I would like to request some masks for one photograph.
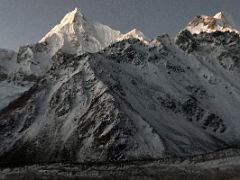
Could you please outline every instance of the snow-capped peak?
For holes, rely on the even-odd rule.
[[[85,18],[83,13],[81,12],[79,8],[75,8],[75,9],[67,14],[66,15],[62,20],[60,24],[63,26],[69,23],[73,23],[77,21],[84,21]]]
[[[140,40],[144,40],[145,38],[142,32],[136,29],[134,29],[129,32],[123,35],[119,40],[127,39],[131,38],[135,38]]]
[[[217,12],[219,13],[215,14],[214,18],[217,19],[225,19],[225,16],[223,12]]]
[[[60,49],[65,52],[73,54],[78,53],[76,54],[81,54],[85,52],[96,52],[106,47],[115,42],[120,41],[125,39],[134,38],[138,39],[146,43],[150,41],[146,38],[141,31],[135,29],[125,34],[121,34],[121,32],[114,30],[107,26],[96,22],[94,22],[85,17],[81,10],[75,8],[74,10],[66,14],[59,24],[54,27],[49,33],[40,40],[40,43],[44,42],[47,43],[50,48],[51,53],[49,54],[53,55]]]
[[[143,33],[135,28],[134,29],[127,33],[122,35],[119,39],[118,37],[118,41],[119,41],[132,38],[138,39],[143,42],[145,43],[149,43],[149,40],[145,37]]]
[[[73,25],[77,23],[82,23],[86,20],[82,12],[77,8],[74,9],[74,10],[66,14],[63,19],[62,19],[58,25],[57,25],[48,33],[39,41],[41,42],[45,41],[49,38],[55,34],[59,33],[61,31],[66,30],[64,31],[70,30],[70,29],[67,29],[66,26]],[[73,31],[75,30],[73,29],[71,29]],[[73,33],[75,32],[73,32],[71,32]]]
[[[188,30],[193,34],[198,34],[202,32],[206,32],[211,33],[211,32],[220,31],[224,32],[228,31],[232,32],[233,31],[239,33],[233,22],[231,21],[225,13],[221,12],[218,13],[212,17],[213,16],[200,15],[202,16],[197,16],[190,22],[186,28]]]
[[[107,47],[113,43],[126,39],[131,38],[136,38],[144,42],[148,42],[143,33],[135,29],[126,34],[122,34],[120,31],[114,30],[107,26],[90,20],[84,15],[80,9],[76,8],[74,10],[66,14],[62,20],[39,41],[38,46],[43,46],[41,52],[35,51],[40,48],[34,48],[34,44],[32,49],[36,49],[28,51],[26,48],[22,48],[27,51],[23,53],[29,54],[29,57],[31,57],[31,61],[29,60],[24,63],[22,63],[25,70],[26,62],[31,69],[26,71],[28,74],[33,73],[38,75],[44,73],[52,63],[52,57],[60,50],[63,52],[71,54],[82,54],[88,52],[92,53],[97,52]],[[32,69],[38,69],[37,71]]]
[[[53,54],[60,49],[64,51],[64,52],[80,54],[86,52],[96,52],[106,47],[112,43],[117,41],[122,35],[119,31],[114,30],[109,27],[105,25],[88,20],[78,8],[76,8],[70,12],[61,20],[60,24],[56,25],[48,34],[39,41],[48,43]]]

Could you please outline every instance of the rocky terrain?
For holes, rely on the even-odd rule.
[[[51,164],[34,164],[25,166],[11,167],[2,167],[0,170],[0,180],[32,180],[36,179],[41,180],[49,179],[62,180],[136,180],[142,179],[147,180],[157,180],[161,179],[166,180],[177,180],[181,179],[192,180],[235,180],[239,179],[239,156],[233,156],[239,154],[239,150],[229,149],[230,150],[225,150],[189,158],[165,158],[153,161],[154,160],[119,162],[93,163],[75,164],[59,163]]]
[[[240,101],[240,40],[239,33],[223,14],[219,13],[213,17],[207,16],[196,16],[174,39],[165,34],[152,40],[145,38],[141,31],[135,30],[123,34],[104,25],[90,21],[76,8],[71,12],[38,43],[20,47],[18,52],[6,50],[0,50],[0,142],[0,166],[11,166],[27,164],[76,163],[90,163],[158,160],[164,158],[187,158],[214,152],[223,149],[238,148],[240,139],[240,113],[239,109]]]

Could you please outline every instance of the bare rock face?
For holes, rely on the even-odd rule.
[[[187,30],[183,30],[185,31],[180,32],[177,37],[176,39],[176,43],[183,51],[190,52],[194,51],[194,50],[197,46],[195,39],[194,40],[192,33]]]
[[[188,29],[180,32],[174,41],[167,35],[160,36],[155,40],[147,41],[132,34],[95,52],[73,53],[68,53],[61,47],[55,53],[48,41],[21,47],[13,62],[14,71],[5,67],[9,67],[9,61],[0,67],[0,81],[4,94],[0,105],[0,164],[35,163],[51,163],[55,162],[64,163],[95,162],[154,159],[179,156],[184,157],[213,152],[219,149],[237,146],[240,139],[239,122],[240,113],[239,108],[240,103],[239,56],[240,41],[238,33],[221,31],[207,32],[192,34]],[[52,37],[50,32],[46,38]],[[69,20],[61,22],[68,24]],[[76,18],[71,21],[76,23]]]
[[[160,158],[166,156],[179,156],[202,153],[215,150],[234,144],[232,134],[234,126],[228,118],[227,112],[221,113],[217,108],[216,96],[224,91],[217,91],[213,94],[211,85],[202,74],[197,72],[197,67],[192,66],[192,62],[184,60],[180,49],[168,49],[169,45],[160,43],[150,46],[136,39],[129,39],[117,43],[98,53],[92,54],[87,53],[80,56],[68,54],[60,51],[52,58],[53,64],[44,77],[18,99],[14,101],[1,111],[0,115],[1,137],[1,162],[6,163],[17,162],[21,163],[38,162],[92,162]],[[148,61],[155,56],[155,61]],[[224,67],[218,70],[225,71]],[[209,109],[208,104],[213,104]],[[179,52],[181,56],[175,56]],[[215,86],[221,86],[222,82]]]
[[[192,35],[188,30],[183,30],[185,31],[180,32],[176,39],[176,43],[180,49],[181,48],[184,52],[190,53],[194,51],[200,51],[204,49],[207,49],[207,51],[217,57],[218,55],[217,60],[221,66],[225,69],[231,71],[235,71],[233,70],[239,71],[239,64],[240,56],[239,52],[240,48],[240,39],[239,34],[238,34],[234,32],[224,32],[218,31],[211,33],[209,33],[203,32],[197,35],[196,34]]]

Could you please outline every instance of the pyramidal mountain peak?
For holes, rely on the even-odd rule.
[[[175,39],[167,35],[162,35],[146,44],[147,39],[141,31],[134,29],[126,34],[102,24],[88,19],[78,8],[70,12],[48,33],[36,44],[22,46],[17,53],[0,49],[0,164],[29,163],[85,163],[131,161],[145,162],[152,159],[157,160],[169,159],[178,157],[182,158],[193,157],[223,150],[223,156],[226,155],[225,150],[239,146],[240,138],[240,110],[240,39],[228,17],[223,13],[219,13],[214,16],[197,16],[188,25],[185,31],[181,31]]]
[[[114,30],[107,26],[87,19],[79,9],[75,8],[74,10],[66,14],[59,24],[57,25],[39,41],[41,42],[39,43],[46,42],[56,49],[53,54],[58,50],[61,49],[66,52],[73,54],[74,53],[81,54],[85,52],[95,52],[106,47],[117,40],[121,35],[120,31]]]
[[[213,18],[215,18],[218,24],[222,25],[224,27],[222,28],[227,27],[228,27],[234,30],[236,28],[235,25],[235,24],[232,19],[231,19],[229,14],[223,11],[220,12],[216,13],[218,14],[215,14]]]
[[[215,19],[221,19],[225,18],[224,12],[220,11],[221,12],[216,13],[214,16]]]
[[[57,25],[38,42],[42,43],[45,42],[51,47],[52,53],[50,54],[54,54],[60,49],[65,52],[73,54],[81,54],[87,52],[96,52],[108,46],[113,43],[121,40],[131,38],[135,38],[147,42],[147,38],[143,34],[143,33],[135,29],[123,35],[120,31],[112,29],[108,26],[104,25],[100,23],[89,20],[82,12],[79,8],[75,8],[74,10],[66,14],[64,18],[60,21],[61,22]]]
[[[46,34],[38,43],[45,47],[43,52],[35,52],[34,47],[29,48],[22,47],[23,51],[28,54],[32,62],[35,63],[26,62],[28,67],[29,67],[27,71],[30,74],[43,74],[47,68],[52,63],[51,58],[60,50],[65,53],[81,55],[87,52],[94,53],[99,51],[103,49],[116,42],[131,38],[135,38],[147,43],[148,41],[143,34],[143,33],[135,29],[123,35],[120,31],[112,29],[108,26],[102,24],[91,20],[86,17],[79,8],[75,8],[75,9],[66,14],[61,21]],[[36,68],[39,70],[32,70]],[[41,63],[41,66],[37,65]],[[22,69],[26,69],[24,66]]]
[[[81,10],[80,9],[76,7],[74,10],[66,14],[64,18],[62,20],[60,24],[63,26],[68,23],[74,23],[84,21],[86,21],[85,17]]]

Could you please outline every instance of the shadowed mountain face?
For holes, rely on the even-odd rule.
[[[240,41],[238,31],[222,31],[218,30],[210,32],[192,33],[188,30],[181,31],[173,41],[168,35],[161,36],[153,40],[148,40],[139,32],[135,30],[125,35],[119,34],[118,39],[106,40],[111,43],[93,51],[84,50],[81,54],[79,50],[73,52],[67,51],[64,43],[71,43],[70,38],[77,39],[73,36],[74,30],[69,35],[69,22],[78,22],[80,28],[86,19],[75,10],[66,16],[59,25],[37,44],[22,47],[16,56],[11,56],[9,62],[14,63],[15,70],[7,69],[5,64],[0,64],[4,68],[5,78],[0,80],[1,88],[11,89],[20,88],[13,96],[6,94],[3,98],[7,101],[0,106],[0,163],[35,163],[68,162],[72,163],[151,159],[156,159],[171,156],[189,156],[211,152],[224,148],[235,147],[240,139],[239,129],[240,125],[239,117],[240,93],[239,81]],[[57,39],[67,36],[59,47],[54,44],[61,42]],[[95,34],[99,35],[98,28],[103,26],[98,24],[94,30]],[[86,31],[80,33],[82,38]],[[76,40],[82,46],[82,41]],[[220,18],[219,14],[213,18]],[[52,41],[52,37],[57,37]]]

